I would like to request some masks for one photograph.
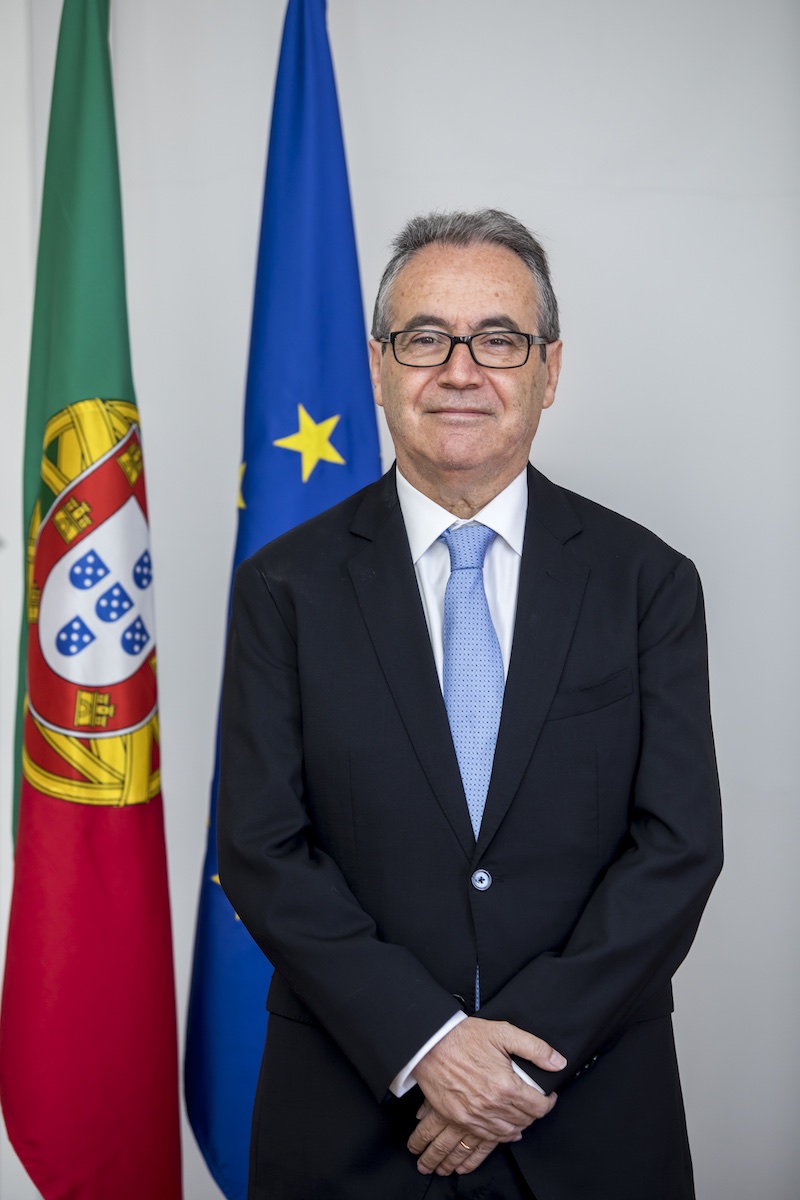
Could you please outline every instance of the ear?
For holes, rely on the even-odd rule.
[[[549,408],[554,401],[558,381],[561,369],[563,341],[559,340],[546,345],[546,353],[545,366],[547,374],[547,379],[541,408]]]
[[[383,407],[381,381],[382,364],[386,349],[386,344],[371,338],[369,342],[369,349],[370,371],[375,401],[377,405]]]

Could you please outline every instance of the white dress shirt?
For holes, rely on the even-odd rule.
[[[511,653],[528,497],[526,471],[521,472],[508,486],[469,521],[459,519],[412,486],[397,470],[397,484],[399,499],[428,628],[440,685],[443,680],[443,630],[445,589],[450,572],[450,558],[447,545],[438,539],[447,529],[477,522],[492,529],[498,535],[488,547],[484,563],[484,582],[490,613],[498,638],[506,677]]]
[[[498,535],[488,547],[484,562],[484,583],[489,609],[498,638],[506,678],[511,655],[528,498],[527,478],[525,469],[500,493],[468,521],[457,518],[411,485],[398,470],[396,475],[398,494],[440,684],[443,684],[443,631],[445,590],[450,571],[449,548],[438,539],[447,529],[477,522],[492,529]],[[419,1050],[391,1082],[390,1091],[401,1097],[415,1085],[413,1070],[426,1053],[467,1015],[457,1011]],[[528,1075],[512,1063],[513,1070],[528,1083],[542,1091]]]

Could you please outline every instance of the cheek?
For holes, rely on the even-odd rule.
[[[519,424],[533,427],[537,424],[542,409],[543,387],[534,387],[519,390],[515,393],[512,403],[512,409]]]
[[[396,441],[406,436],[410,425],[411,419],[407,402],[393,390],[384,388],[382,394],[382,405],[386,422],[392,437]]]
[[[399,386],[397,382],[390,377],[383,379],[381,391],[382,403],[387,417],[397,421],[407,420],[414,413],[415,395],[406,388]]]
[[[516,426],[524,426],[528,424],[534,419],[538,406],[534,403],[530,394],[515,392],[506,398],[505,411]]]

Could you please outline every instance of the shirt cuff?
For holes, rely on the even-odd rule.
[[[527,1084],[537,1090],[540,1094],[545,1095],[544,1089],[537,1083],[523,1070],[512,1060],[511,1064],[514,1072]]]
[[[408,1063],[402,1068],[389,1085],[389,1090],[398,1098],[402,1097],[416,1085],[416,1080],[413,1075],[413,1070],[425,1055],[455,1027],[468,1017],[462,1010],[454,1014],[420,1049]]]

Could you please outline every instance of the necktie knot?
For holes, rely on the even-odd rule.
[[[487,549],[496,536],[495,531],[481,524],[469,524],[446,530],[441,536],[448,548],[450,555],[451,571],[474,569],[482,569]]]

